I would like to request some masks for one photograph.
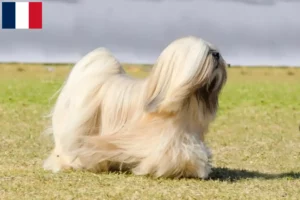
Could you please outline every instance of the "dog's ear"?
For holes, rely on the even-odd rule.
[[[151,96],[150,94],[146,100],[145,109],[146,112],[155,113],[174,113],[180,110],[185,99],[188,97],[190,89],[189,88],[190,84],[185,84],[187,85],[184,85],[172,88],[171,85],[167,85],[166,88],[155,87],[155,92],[153,92]],[[169,82],[168,78],[167,76],[165,82]],[[152,90],[148,90],[149,93]]]
[[[144,108],[146,112],[155,113],[174,113],[179,111],[182,107],[184,102],[189,96],[193,90],[195,78],[195,74],[191,75],[192,67],[188,65],[190,63],[179,62],[175,59],[168,61],[173,65],[162,65],[159,62],[158,65],[155,65],[148,79],[147,78],[146,93],[145,106]]]

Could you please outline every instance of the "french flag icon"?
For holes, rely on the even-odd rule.
[[[42,29],[42,2],[2,2],[2,29]]]

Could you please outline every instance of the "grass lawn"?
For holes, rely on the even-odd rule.
[[[6,200],[13,199],[97,199],[102,200],[111,199],[115,200],[128,199],[142,200],[147,199],[253,199],[257,200],[264,199],[300,199],[300,68],[228,68],[228,80],[220,99],[220,108],[217,119],[212,125],[206,141],[214,154],[213,160],[214,170],[209,180],[187,179],[173,180],[134,176],[130,174],[107,173],[99,174],[69,171],[56,174],[42,170],[42,164],[52,147],[51,141],[43,139],[40,135],[48,121],[44,117],[54,102],[49,99],[61,85],[72,66],[51,66],[16,64],[0,64],[0,199]],[[145,77],[150,68],[126,65],[126,70],[134,76]]]

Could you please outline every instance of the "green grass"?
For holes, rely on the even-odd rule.
[[[71,66],[58,66],[51,72],[46,68],[51,66],[16,64],[10,65],[1,63],[0,68],[0,199],[6,200],[13,199],[115,199],[168,199],[271,199],[300,199],[300,193],[300,82],[300,69],[290,68],[228,68],[228,82],[224,89],[220,99],[220,108],[217,119],[212,125],[207,136],[207,143],[212,148],[214,170],[209,180],[185,179],[178,180],[166,179],[158,179],[134,176],[130,174],[112,173],[95,174],[90,172],[79,172],[70,171],[54,174],[44,171],[41,166],[52,147],[52,143],[39,137],[48,122],[44,117],[54,102],[49,100],[67,76]],[[145,77],[149,71],[148,67],[142,68],[126,65],[126,70],[134,76]]]

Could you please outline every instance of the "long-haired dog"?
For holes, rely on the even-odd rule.
[[[218,96],[227,79],[226,64],[219,51],[209,43],[199,38],[190,36],[177,39],[167,46],[160,55],[148,77],[144,79],[135,79],[127,75],[120,64],[110,52],[103,48],[96,49],[85,56],[75,65],[61,90],[52,113],[52,127],[55,145],[54,149],[44,164],[44,169],[51,170],[55,172],[65,169],[85,169],[98,172],[114,169],[124,169],[132,171],[135,175],[151,175],[155,177],[190,177],[207,178],[211,170],[211,154],[204,143],[204,136],[208,129],[209,124],[214,120],[218,107]]]

